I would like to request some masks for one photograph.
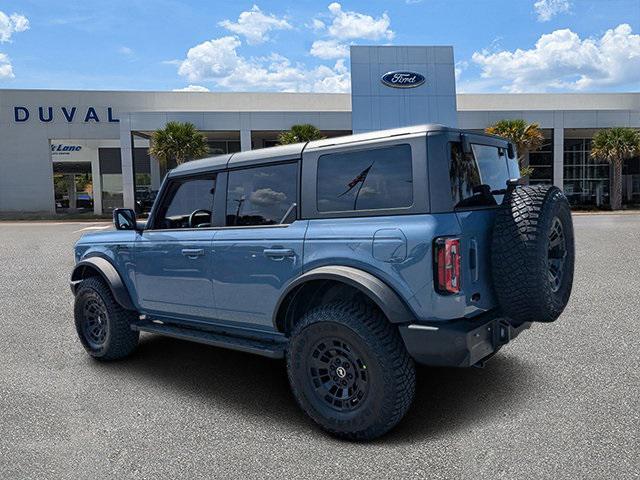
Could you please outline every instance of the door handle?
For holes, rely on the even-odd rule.
[[[200,256],[204,256],[205,252],[204,249],[182,249],[181,251],[182,255],[186,256],[190,258],[196,258]]]
[[[280,258],[291,257],[295,256],[295,253],[293,249],[285,248],[268,248],[263,251],[265,256],[276,259]]]

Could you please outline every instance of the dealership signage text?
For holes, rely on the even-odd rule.
[[[52,106],[32,108],[24,106],[14,106],[14,120],[17,124],[26,122],[31,118],[37,118],[42,122],[47,123],[52,122],[57,118],[72,124],[73,120],[89,123],[93,122],[98,123],[102,121],[110,123],[116,123],[120,120],[114,117],[113,108],[108,106],[104,111],[99,111],[94,107],[80,108],[73,106],[52,107]]]
[[[74,145],[56,144],[52,144],[51,147],[52,155],[68,155],[72,152],[78,152],[82,150],[82,145]]]

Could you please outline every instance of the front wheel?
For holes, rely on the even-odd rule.
[[[288,375],[294,396],[303,410],[324,429],[337,436],[355,440],[369,440],[381,436],[395,426],[404,416],[412,402],[415,390],[415,367],[404,346],[398,332],[377,309],[369,305],[346,302],[339,302],[318,307],[307,312],[293,330],[287,354]]]
[[[124,309],[116,302],[108,286],[99,277],[90,277],[83,280],[77,287],[74,310],[75,324],[78,336],[83,346],[89,355],[100,360],[114,360],[128,356],[137,346],[140,332],[131,330],[131,323],[137,319],[136,312]]]

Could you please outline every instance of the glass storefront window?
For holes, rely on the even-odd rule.
[[[56,213],[92,213],[94,208],[93,193],[93,183],[90,162],[53,162],[53,178]]]
[[[529,182],[531,185],[540,184],[553,184],[553,132],[550,130],[544,132],[546,138],[540,148],[534,152],[529,152],[529,166],[533,168],[533,172],[529,178]]]
[[[146,215],[150,213],[152,207],[158,191],[160,178],[157,179],[155,185],[151,173],[151,160],[149,156],[147,148],[136,147],[133,153],[133,160],[135,180],[135,208],[137,213],[141,215]]]
[[[572,205],[590,205],[601,206],[609,203],[609,189],[610,167],[608,163],[600,160],[591,158],[590,153],[591,139],[565,139],[564,146],[564,192]]]
[[[102,192],[102,200],[103,212],[110,212],[117,208],[121,208],[123,205],[123,191],[122,174],[101,174]]]
[[[239,152],[241,149],[240,141],[232,140],[208,140],[209,151],[212,156]]]
[[[123,189],[120,148],[99,148],[99,158],[101,178],[102,196],[102,207],[104,213],[112,212],[114,208],[121,208],[123,205]]]

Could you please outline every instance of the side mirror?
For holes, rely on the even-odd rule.
[[[511,159],[514,159],[515,157],[515,151],[514,147],[512,143],[508,143],[507,150],[508,157]]]
[[[137,230],[136,215],[133,209],[118,208],[113,210],[113,221],[115,226],[117,230]]]

